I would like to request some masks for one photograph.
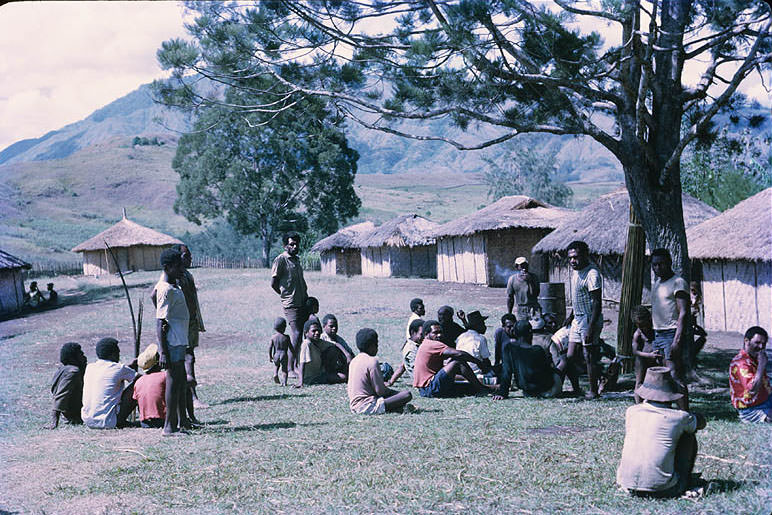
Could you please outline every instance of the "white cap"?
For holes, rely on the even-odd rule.
[[[522,256],[517,258],[516,259],[514,263],[516,265],[518,265],[527,264],[528,262],[526,258]]]

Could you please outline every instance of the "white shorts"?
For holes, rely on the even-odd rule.
[[[569,342],[585,344],[585,336],[589,333],[590,325],[589,321],[590,317],[585,315],[575,315],[570,327],[569,334]],[[594,341],[590,344],[598,344],[601,330],[602,330],[602,319],[599,324],[599,328],[595,332],[595,336]]]
[[[356,411],[352,409],[352,412],[363,415],[374,415],[383,414],[386,412],[385,399],[382,397],[378,397],[373,401],[369,403],[361,405]]]

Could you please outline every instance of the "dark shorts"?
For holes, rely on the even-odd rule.
[[[456,395],[455,378],[448,375],[444,369],[442,369],[436,373],[427,387],[420,387],[418,388],[420,396],[430,398],[452,397]]]
[[[669,329],[660,331],[655,330],[655,337],[652,343],[652,347],[654,351],[658,350],[662,350],[666,360],[671,360],[671,347],[676,331],[675,329]]]
[[[183,345],[175,346],[169,345],[168,348],[169,355],[168,358],[170,363],[180,362],[184,362],[186,353],[188,347]]]

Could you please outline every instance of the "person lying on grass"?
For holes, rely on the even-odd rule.
[[[772,422],[772,390],[766,371],[768,357],[765,351],[768,339],[768,334],[762,327],[754,326],[747,330],[744,336],[744,343],[743,347],[730,363],[729,376],[731,399],[733,406],[737,409],[740,420],[747,423],[767,423]]]
[[[288,351],[290,344],[290,338],[285,333],[287,323],[283,317],[277,317],[273,325],[274,333],[271,339],[269,349],[269,359],[275,366],[275,372],[273,377],[274,383],[279,383],[283,386],[287,386],[288,370]],[[279,375],[280,369],[282,373],[282,378],[280,383]]]
[[[117,340],[108,337],[100,340],[96,346],[97,361],[86,366],[83,382],[83,405],[81,411],[81,418],[87,427],[97,429],[109,429],[127,427],[127,417],[133,412],[136,405],[133,399],[133,388],[137,365],[136,359],[128,366],[119,364],[120,352]],[[124,390],[124,382],[130,382]]]
[[[463,395],[466,390],[456,385],[455,381],[456,375],[462,375],[469,383],[469,389],[472,393],[496,391],[497,386],[490,386],[481,384],[472,370],[468,363],[474,363],[480,366],[482,361],[467,353],[448,346],[441,341],[442,335],[442,327],[438,321],[430,320],[424,323],[424,331],[425,337],[418,350],[415,360],[413,386],[417,388],[421,397],[451,397]],[[448,360],[447,364],[443,363]]]
[[[642,384],[646,374],[647,369],[653,366],[662,366],[664,363],[664,353],[661,351],[655,351],[652,345],[655,335],[650,311],[645,306],[636,306],[632,312],[631,317],[636,327],[632,341],[632,350],[635,360],[634,366],[635,370],[635,388],[637,388]],[[641,403],[642,399],[636,393],[635,398],[636,403]]]
[[[63,345],[60,351],[60,366],[53,377],[51,388],[53,399],[53,408],[51,414],[51,422],[45,429],[57,429],[60,419],[60,415],[64,417],[66,424],[83,424],[81,416],[84,374],[87,363],[87,359],[78,343],[68,342]]]
[[[553,366],[551,358],[541,346],[532,344],[532,328],[528,320],[519,320],[515,327],[517,339],[504,344],[502,350],[502,371],[499,380],[500,387],[498,393],[492,399],[499,400],[508,398],[510,387],[513,381],[523,392],[525,396],[553,397],[562,390],[562,377],[558,370]]]
[[[420,318],[415,318],[410,324],[408,330],[410,336],[403,345],[401,351],[403,360],[398,368],[386,384],[386,386],[391,386],[407,371],[412,382],[414,371],[414,365],[417,352],[420,345],[424,338],[423,331],[424,320]]]
[[[406,327],[405,337],[407,342],[410,338],[410,327],[413,321],[417,319],[421,319],[425,314],[425,306],[423,300],[419,298],[415,298],[410,301],[409,305],[411,312]]]
[[[157,344],[150,344],[140,355],[137,360],[138,366],[144,373],[136,381],[134,385],[133,398],[137,403],[140,415],[140,425],[144,428],[162,428],[164,424],[166,413],[165,395],[166,387],[166,374],[161,369],[158,363],[159,358]]]
[[[378,336],[375,330],[368,328],[363,328],[356,333],[356,345],[361,352],[351,361],[347,386],[350,410],[356,414],[373,415],[396,411],[400,411],[412,398],[411,392],[405,390],[400,392],[387,388],[384,384],[379,362],[376,357],[378,350]]]
[[[332,384],[346,382],[345,374],[330,371],[330,363],[324,360],[325,352],[333,345],[321,339],[321,326],[318,321],[308,320],[303,327],[304,339],[301,344],[298,363],[298,383],[294,386],[298,388],[312,384]]]

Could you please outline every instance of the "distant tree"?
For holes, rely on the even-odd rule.
[[[550,149],[536,150],[527,140],[517,139],[503,144],[506,148],[502,156],[495,159],[484,158],[488,165],[482,178],[489,187],[488,195],[496,200],[509,195],[526,195],[557,206],[566,206],[574,193],[570,188],[556,180],[558,170],[556,157],[557,149]]]

